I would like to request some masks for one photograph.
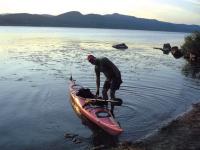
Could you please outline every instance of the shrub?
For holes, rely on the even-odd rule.
[[[200,58],[200,32],[198,31],[195,32],[191,34],[186,37],[185,36],[185,41],[183,45],[181,46],[182,50],[182,52],[185,58],[190,58],[190,56],[191,54],[198,58],[199,56]]]

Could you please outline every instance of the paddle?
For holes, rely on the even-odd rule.
[[[115,100],[112,99],[108,100],[100,99],[96,98],[98,99],[86,99],[86,103],[91,103],[100,102],[100,104],[107,104],[107,102],[111,102],[110,103],[116,106],[121,106],[123,102],[122,99],[118,98],[113,99]]]

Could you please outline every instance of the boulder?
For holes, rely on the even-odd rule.
[[[163,49],[162,50],[164,54],[169,54],[169,53],[171,50],[171,45],[169,43],[165,43],[163,46]]]
[[[182,57],[183,55],[183,54],[180,49],[179,50],[177,46],[175,46],[171,48],[171,53],[174,57],[175,58],[177,59]]]
[[[122,44],[117,44],[112,46],[113,48],[125,50],[126,49],[128,49],[128,46],[124,43],[120,43]]]

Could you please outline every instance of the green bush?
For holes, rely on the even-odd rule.
[[[192,33],[193,34],[187,36],[186,38],[185,36],[185,43],[181,46],[184,57],[189,58],[190,56],[190,54],[192,54],[196,56],[196,57],[200,57],[200,32],[199,31]]]

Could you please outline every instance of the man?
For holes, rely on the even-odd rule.
[[[87,59],[91,64],[95,65],[96,81],[96,87],[97,85],[96,92],[96,96],[99,96],[100,80],[100,72],[103,72],[106,78],[105,82],[104,83],[103,89],[102,91],[103,99],[108,100],[108,96],[107,93],[110,88],[110,98],[114,100],[115,98],[115,91],[119,89],[122,82],[121,78],[121,74],[119,70],[109,59],[105,57],[99,58],[97,58],[92,55],[88,55]],[[111,111],[113,107],[113,106],[111,105],[112,106]]]

